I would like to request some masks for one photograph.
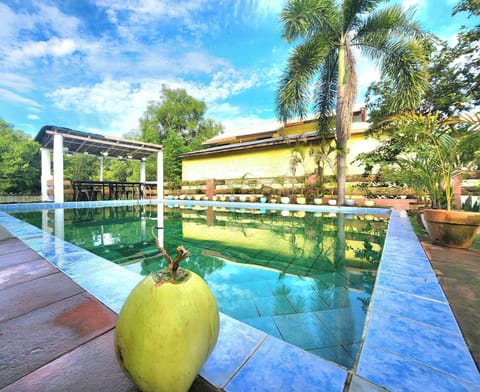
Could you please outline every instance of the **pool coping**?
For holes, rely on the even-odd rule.
[[[191,204],[207,206],[211,205],[239,208],[268,208],[292,210],[390,214],[387,235],[363,334],[363,340],[354,368],[348,370],[222,314],[220,335],[215,349],[199,374],[211,384],[226,391],[317,390],[339,391],[380,390],[408,391],[417,389],[420,384],[425,390],[450,391],[472,391],[480,388],[480,376],[453,314],[428,259],[411,226],[405,211],[380,208],[313,206],[308,205],[182,201],[162,200],[162,204]],[[8,214],[8,212],[44,209],[157,204],[153,200],[127,201],[8,204],[0,205],[0,223],[12,233],[111,309],[118,313],[127,295],[142,278],[137,274],[57,238]]]

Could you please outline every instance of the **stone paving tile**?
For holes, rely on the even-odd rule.
[[[40,258],[39,259],[32,261],[9,266],[9,267],[0,269],[0,290],[20,284],[41,277],[56,273],[58,270]]]
[[[14,238],[8,238],[0,242],[0,254],[5,255],[12,254],[19,251],[27,250],[31,249],[24,243]]]
[[[4,387],[42,366],[54,359],[114,327],[116,317],[114,313],[110,311],[86,293],[82,293],[7,321],[0,324],[0,388]]]
[[[28,248],[19,252],[11,253],[4,254],[0,253],[0,269],[2,269],[14,265],[26,262],[36,260],[41,258],[38,253],[31,249]]]
[[[51,304],[80,293],[84,291],[70,279],[55,269],[55,273],[26,282],[0,291],[0,322],[7,320]],[[44,260],[43,264],[48,264]]]
[[[475,251],[441,247],[422,240],[422,244],[431,261],[433,267],[440,283],[447,297],[457,320],[461,328],[468,345],[478,367],[480,367],[480,292],[480,253]]]
[[[1,392],[40,391],[56,392],[75,391],[94,391],[133,392],[138,390],[124,374],[116,362],[113,346],[114,334],[112,330],[60,357],[4,388]]]

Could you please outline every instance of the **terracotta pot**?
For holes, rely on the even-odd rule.
[[[455,248],[468,249],[472,244],[478,232],[480,225],[480,213],[456,210],[452,211],[429,209],[424,209],[424,217],[427,225],[427,229],[434,244]]]

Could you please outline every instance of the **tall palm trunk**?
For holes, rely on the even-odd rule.
[[[343,205],[345,201],[345,188],[347,164],[347,144],[348,138],[345,134],[345,125],[343,117],[344,111],[343,107],[344,103],[343,100],[345,86],[338,85],[338,90],[336,114],[336,162],[337,202],[341,205]]]
[[[337,95],[336,118],[336,141],[337,163],[337,201],[342,206],[345,202],[348,146],[347,145],[350,135],[350,130],[352,119],[353,102],[356,94],[356,83],[355,60],[348,44],[346,36],[344,36],[338,51],[338,76]]]

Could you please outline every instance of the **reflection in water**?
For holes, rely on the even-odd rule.
[[[52,210],[47,214],[24,213],[15,214],[24,220],[61,235],[68,241],[144,275],[164,266],[165,262],[150,235],[150,229],[154,226],[168,253],[173,254],[178,245],[184,245],[192,255],[181,265],[205,278],[214,293],[221,311],[244,322],[307,350],[348,367],[352,366],[360,343],[367,308],[373,288],[386,230],[387,220],[386,216],[301,213],[266,210],[229,209],[209,207],[171,208],[159,205],[64,210],[60,213]],[[59,222],[61,213],[64,223],[62,228]]]

